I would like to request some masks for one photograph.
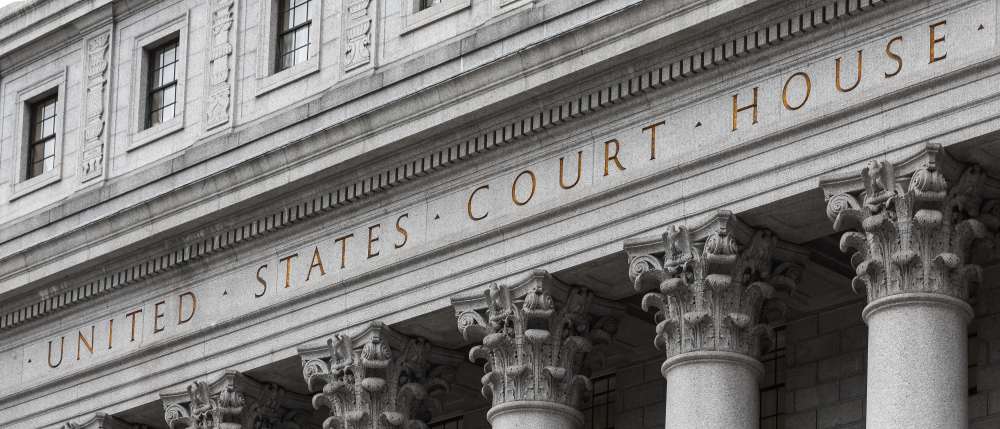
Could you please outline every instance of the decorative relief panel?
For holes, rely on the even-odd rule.
[[[346,9],[344,31],[344,70],[349,71],[371,62],[373,52],[372,48],[374,35],[375,23],[374,17],[377,16],[374,10],[376,5],[372,0],[344,0]]]
[[[230,78],[232,66],[234,46],[234,37],[233,33],[235,0],[211,0],[211,7],[212,11],[211,44],[208,79],[208,105],[206,109],[206,130],[228,123],[231,117],[232,89]]]
[[[959,166],[952,161],[952,170],[963,169],[956,183],[950,185],[941,162],[946,158],[939,145],[930,145],[925,153],[923,164],[910,174],[900,176],[892,162],[872,161],[860,174],[865,189],[860,193],[836,191],[828,196],[827,214],[837,231],[847,231],[841,236],[840,246],[842,251],[852,253],[851,261],[857,272],[851,284],[856,292],[866,291],[869,302],[892,295],[911,292],[938,293],[962,299],[969,299],[970,285],[980,282],[981,270],[973,261],[975,255],[990,256],[988,249],[997,243],[996,231],[1000,225],[1000,201],[984,199],[984,183],[988,177],[979,165]],[[982,252],[974,252],[978,245],[984,245]]]
[[[99,177],[103,174],[106,134],[106,109],[108,73],[109,67],[109,51],[111,31],[86,40],[86,96],[84,108],[85,121],[84,136],[80,169],[82,183]]]

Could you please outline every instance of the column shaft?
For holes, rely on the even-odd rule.
[[[886,297],[873,302],[866,307],[863,314],[869,328],[867,387],[866,429],[884,429],[909,427],[944,428],[959,428],[968,426],[968,398],[967,337],[966,326],[972,315],[971,307],[959,299],[937,294],[910,293]]]
[[[557,429],[578,429],[583,427],[583,414],[574,408],[560,404],[542,401],[517,401],[495,406],[488,412],[487,417],[490,422],[492,429],[521,429],[534,428]]]
[[[667,360],[662,367],[667,383],[665,429],[757,429],[759,422],[759,388],[758,381],[763,372],[763,365],[754,359],[743,355],[723,352],[692,352]]]

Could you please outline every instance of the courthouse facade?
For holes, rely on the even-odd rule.
[[[999,428],[1000,412],[1000,0],[25,0],[0,9],[0,428],[506,429]]]

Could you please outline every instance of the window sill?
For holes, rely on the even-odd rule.
[[[471,0],[444,0],[443,2],[426,9],[403,16],[401,35],[408,33],[463,10],[471,7]]]
[[[136,149],[168,135],[174,133],[183,129],[184,113],[183,112],[168,121],[138,132],[134,134],[126,150],[128,152],[132,151]]]
[[[319,54],[310,57],[304,62],[291,67],[280,72],[263,77],[259,77],[256,82],[255,96],[259,97],[314,73],[319,72]]]
[[[11,186],[11,195],[9,200],[13,201],[48,186],[61,180],[61,163],[55,165],[54,168],[38,176],[16,183]]]

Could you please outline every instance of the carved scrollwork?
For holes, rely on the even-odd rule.
[[[848,195],[838,196],[828,201],[828,213],[834,213],[834,228],[847,231],[841,237],[840,246],[842,251],[851,253],[851,261],[856,270],[852,285],[856,292],[867,291],[868,302],[890,295],[909,292],[939,293],[963,299],[968,299],[970,286],[979,282],[980,268],[970,262],[974,242],[980,239],[991,238],[998,222],[990,212],[994,203],[983,201],[981,188],[986,176],[978,165],[967,167],[956,185],[951,186],[938,167],[939,148],[932,145],[927,154],[927,162],[910,176],[906,188],[887,185],[902,182],[894,176],[895,167],[885,162],[873,162],[861,172],[866,187],[860,198],[865,202],[862,207],[839,210],[831,208],[855,197]]]
[[[161,394],[164,407],[164,417],[170,429],[292,429],[298,427],[302,416],[294,410],[285,408],[281,403],[286,397],[284,390],[274,384],[260,384],[237,372],[229,371],[214,383],[196,381],[189,385],[184,393]]]
[[[775,297],[777,291],[792,292],[796,286],[801,274],[800,266],[790,264],[777,264],[771,258],[778,239],[768,230],[755,231],[746,246],[741,246],[727,226],[732,215],[724,211],[716,221],[715,230],[701,243],[694,242],[688,229],[683,226],[671,226],[663,236],[664,258],[661,270],[644,273],[648,278],[660,280],[656,287],[636,285],[637,290],[655,290],[643,296],[642,307],[645,311],[654,311],[657,324],[654,344],[665,351],[668,357],[692,351],[728,351],[758,357],[764,346],[760,340],[772,338],[772,330],[762,319],[762,312],[765,302]]]
[[[434,408],[434,396],[449,389],[450,383],[446,378],[447,367],[431,365],[427,358],[431,345],[425,339],[410,339],[400,354],[394,351],[383,334],[388,328],[375,321],[363,339],[357,340],[340,334],[329,340],[325,355],[320,359],[305,359],[303,372],[310,389],[319,392],[313,395],[313,405],[315,409],[329,408],[330,414],[323,424],[324,429],[359,429],[426,428],[425,421],[430,419],[430,408]]]
[[[581,393],[590,389],[590,379],[580,373],[584,360],[596,342],[609,341],[617,330],[617,321],[610,317],[600,321],[598,330],[593,329],[589,311],[593,295],[591,291],[578,287],[571,288],[563,303],[557,302],[538,281],[521,299],[515,299],[512,291],[519,287],[493,284],[485,291],[486,304],[485,317],[472,311],[458,313],[458,326],[470,341],[474,335],[467,334],[473,331],[482,344],[472,347],[469,357],[471,361],[486,360],[486,373],[482,379],[482,393],[496,405],[513,401],[541,401],[554,402],[575,407],[579,405]]]

